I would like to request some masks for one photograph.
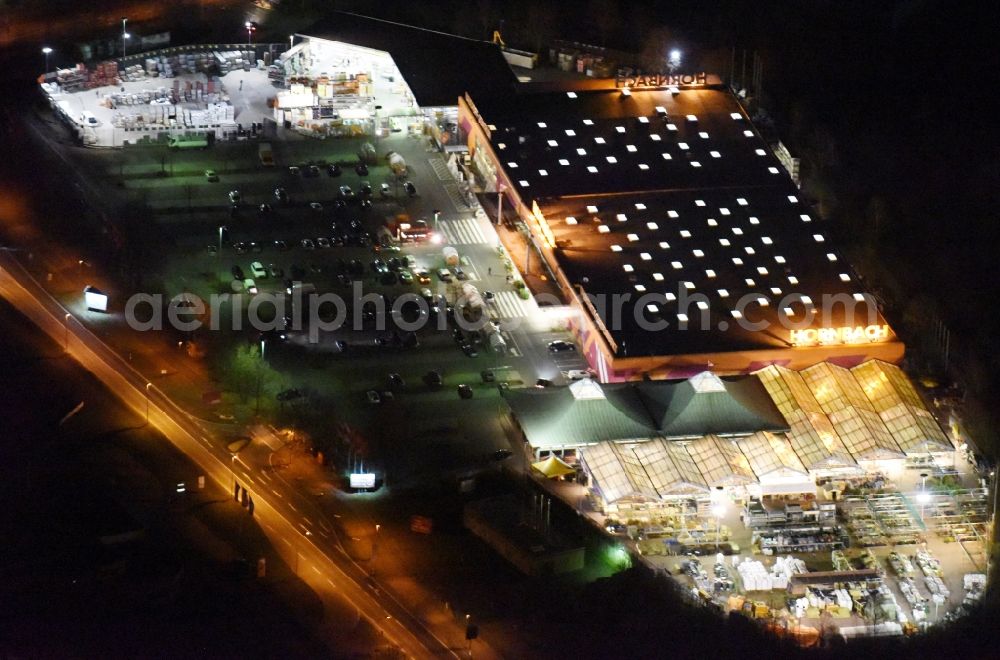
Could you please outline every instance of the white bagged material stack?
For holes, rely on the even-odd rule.
[[[746,561],[739,564],[738,568],[745,590],[750,591],[770,590],[772,588],[770,576],[762,563],[755,561]]]

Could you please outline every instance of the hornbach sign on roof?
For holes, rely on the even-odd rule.
[[[616,76],[615,81],[616,87],[625,88],[661,88],[687,86],[703,86],[709,84],[707,72],[688,74],[656,74],[629,76]]]
[[[803,346],[849,344],[860,344],[887,341],[892,337],[888,325],[871,325],[867,326],[822,328],[810,328],[790,330],[790,343],[796,346]]]

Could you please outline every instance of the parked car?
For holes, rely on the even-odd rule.
[[[214,170],[210,169],[206,169],[204,172],[204,176],[208,182],[218,182],[219,178],[217,174]]]
[[[234,189],[228,193],[228,197],[231,204],[238,204],[241,199],[241,195],[239,190]]]
[[[438,269],[437,274],[438,278],[443,282],[451,282],[453,278],[452,277],[452,273],[446,268]]]
[[[561,340],[558,340],[548,343],[548,350],[553,353],[568,352],[575,352],[576,349],[575,345],[569,342]]]
[[[315,241],[317,246],[322,249],[326,249],[330,248],[332,244],[327,238],[323,237],[318,237]]]
[[[400,391],[405,389],[405,381],[399,373],[390,373],[387,379],[389,388],[394,391]]]
[[[250,269],[253,277],[258,278],[267,278],[267,272],[262,263],[258,261],[251,262]]]
[[[369,404],[377,404],[381,403],[381,398],[378,392],[374,390],[368,390],[366,393],[366,399]]]
[[[339,194],[341,198],[346,201],[351,201],[355,199],[355,194],[351,187],[347,185],[342,185],[339,189]]]
[[[379,189],[380,187],[380,195],[383,197],[389,197],[391,194],[391,188],[388,183],[381,183]]]
[[[426,373],[423,378],[425,384],[432,388],[440,388],[443,384],[443,379],[439,371],[433,370]]]
[[[469,399],[473,398],[473,391],[471,387],[467,384],[460,384],[457,388],[458,395],[462,399]]]
[[[286,189],[283,187],[276,187],[274,190],[274,196],[276,200],[283,203],[287,203],[289,198]]]
[[[363,181],[360,185],[360,194],[363,196],[368,197],[372,195],[372,188],[369,182]]]
[[[452,271],[456,279],[463,281],[470,279],[468,275],[461,267],[453,267]]]
[[[461,345],[461,349],[466,356],[473,358],[478,357],[479,353],[471,343],[466,342]]]
[[[261,203],[258,208],[259,215],[267,215],[272,212],[272,208],[270,204],[265,203]]]
[[[371,268],[373,273],[377,274],[381,274],[389,272],[388,268],[384,262],[380,259],[376,259],[371,262]]]
[[[243,281],[245,278],[244,273],[239,265],[234,265],[231,269],[231,273],[234,279]]]
[[[591,377],[591,373],[586,370],[571,370],[566,372],[567,379],[572,380],[579,380]]]
[[[238,254],[244,254],[248,251],[249,247],[246,242],[238,242],[233,244],[234,251]]]
[[[339,177],[342,173],[341,167],[339,165],[334,163],[327,167],[327,172],[328,176],[333,177]]]
[[[322,204],[318,202],[310,202],[309,205],[310,209],[317,212],[322,212],[323,208]]]
[[[289,247],[286,241],[278,239],[274,241],[274,245],[277,250],[281,252],[288,251]]]
[[[404,269],[399,271],[398,276],[400,282],[404,284],[411,284],[413,281],[413,275],[409,271]]]
[[[302,248],[306,250],[314,250],[316,246],[312,239],[308,238],[303,238],[300,243]]]
[[[297,166],[289,166],[288,171],[290,175],[295,176],[299,176],[300,174],[300,168]]]
[[[358,163],[355,169],[356,173],[360,176],[368,176],[368,170],[367,166],[363,163]]]
[[[314,177],[319,177],[320,173],[319,167],[315,165],[310,165],[307,170],[307,176]]]

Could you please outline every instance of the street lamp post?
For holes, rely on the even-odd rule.
[[[48,72],[49,55],[51,54],[53,50],[51,47],[46,46],[42,48],[42,52],[44,56],[44,64],[45,62],[44,74],[47,74]]]
[[[69,331],[68,326],[70,319],[71,321],[72,316],[69,312],[64,315],[64,352],[68,352]]]
[[[928,475],[927,473],[920,473],[921,481],[921,490],[917,495],[917,500],[920,505],[920,509],[921,523],[926,527],[924,520],[925,506],[930,500],[930,495],[926,489],[926,479]]]
[[[226,229],[226,225],[220,225],[218,229],[219,244],[218,251],[221,254],[223,238],[223,234]]]
[[[254,29],[253,23],[249,21],[245,21],[245,27],[247,31],[248,39],[248,50],[252,45],[252,33]]]
[[[145,386],[145,393],[146,397],[145,402],[146,403],[145,410],[145,422],[147,426],[149,422],[150,396],[150,389],[153,383],[147,382]]]

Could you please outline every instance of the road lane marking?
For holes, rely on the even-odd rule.
[[[311,525],[314,524],[308,517],[303,517],[303,520],[307,523]]]
[[[290,508],[295,511],[298,512],[297,506],[296,508],[295,505],[290,502],[289,505]]]
[[[283,495],[279,492],[277,490],[271,489],[271,492],[280,498],[283,498]]]
[[[244,475],[250,482],[255,483],[256,483],[254,479],[248,474],[247,475],[244,471]]]
[[[311,567],[318,575],[322,575],[322,573],[315,565],[311,565]]]

